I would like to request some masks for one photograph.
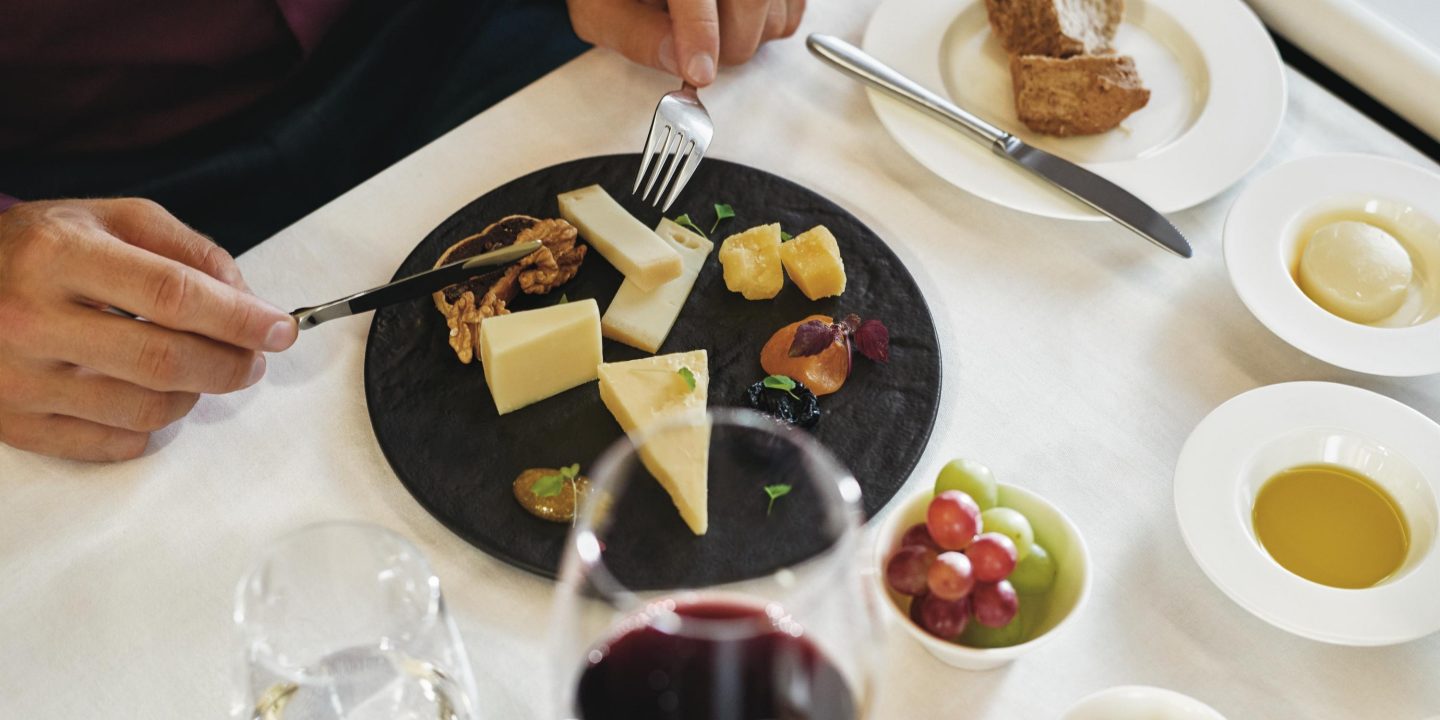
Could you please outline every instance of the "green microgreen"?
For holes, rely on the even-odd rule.
[[[762,382],[763,386],[767,388],[780,390],[784,391],[797,401],[799,399],[793,391],[797,386],[796,382],[788,376],[784,375],[768,375]]]
[[[689,229],[703,236],[708,237],[708,234],[701,228],[693,222],[688,214],[683,214],[675,218],[674,222],[681,226]]]
[[[714,207],[716,219],[710,231],[712,234],[723,220],[732,218],[736,215],[731,205],[722,203],[716,203]]]
[[[693,391],[697,388],[696,379],[692,371],[687,367],[682,367],[677,370],[677,374],[683,379],[690,390]]]
[[[787,484],[764,485],[764,491],[769,498],[769,503],[767,507],[767,516],[771,514],[774,504],[777,499],[789,494],[792,489],[791,485]]]
[[[564,489],[567,480],[572,481],[577,477],[580,469],[579,464],[574,464],[560,469],[557,473],[547,474],[536,481],[532,487],[532,493],[537,497],[551,497],[557,495]]]

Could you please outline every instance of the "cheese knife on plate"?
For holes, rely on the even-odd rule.
[[[988,145],[994,153],[1016,164],[1113,219],[1120,224],[1165,249],[1185,258],[1191,257],[1192,249],[1187,240],[1163,215],[1123,188],[1076,164],[1034,147],[946,100],[851,44],[829,35],[811,34],[806,42],[814,54],[844,72],[888,94],[927,112],[975,139]]]

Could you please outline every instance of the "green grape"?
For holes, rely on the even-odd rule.
[[[972,621],[966,627],[959,639],[960,643],[969,647],[982,648],[996,648],[1007,647],[1021,643],[1026,639],[1024,628],[1024,602],[1021,602],[1021,611],[1010,623],[998,628],[988,627],[981,623]]]
[[[1020,595],[1034,595],[1047,593],[1053,585],[1057,570],[1054,559],[1042,546],[1037,543],[1031,546],[1030,553],[1018,563],[1008,578]]]
[[[1018,560],[1022,561],[1028,556],[1034,543],[1033,529],[1023,514],[1011,508],[996,507],[981,512],[981,532],[996,532],[1009,536],[1016,546]]]
[[[997,648],[1013,646],[1037,637],[1048,608],[1048,602],[1042,597],[1021,597],[1018,614],[1010,623],[999,628],[991,628],[972,620],[957,640],[963,645],[978,648]]]
[[[966,459],[957,459],[951,461],[942,468],[936,480],[934,490],[936,494],[948,490],[959,490],[971,496],[983,511],[996,506],[998,502],[998,488],[993,475],[989,468],[978,462]]]

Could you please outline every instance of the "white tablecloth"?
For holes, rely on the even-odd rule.
[[[1290,636],[1250,616],[1208,582],[1181,544],[1172,507],[1171,474],[1182,441],[1206,412],[1237,393],[1282,380],[1327,379],[1372,388],[1440,418],[1440,379],[1379,380],[1331,368],[1286,345],[1252,319],[1229,286],[1220,254],[1220,230],[1235,190],[1173,218],[1196,246],[1193,261],[1177,260],[1113,225],[1051,221],[998,208],[943,183],[902,152],[876,121],[860,87],[810,58],[799,37],[765,48],[752,64],[726,72],[705,98],[719,128],[712,154],[789,176],[849,208],[896,248],[921,284],[939,327],[944,356],[943,405],[931,444],[911,483],[927,484],[942,463],[956,454],[984,459],[1004,479],[1042,492],[1074,517],[1091,543],[1097,580],[1090,608],[1062,637],[1004,670],[971,674],[940,665],[900,632],[890,634],[876,718],[1053,718],[1084,694],[1115,684],[1150,683],[1194,694],[1233,718],[1417,718],[1440,711],[1440,637],[1377,650],[1333,647]],[[524,718],[545,688],[543,640],[553,585],[494,560],[450,534],[413,501],[386,465],[370,430],[360,381],[367,316],[307,330],[294,350],[274,357],[263,384],[232,396],[204,398],[189,419],[158,435],[145,458],[115,466],[67,463],[0,448],[0,718],[203,718],[225,713],[235,652],[229,624],[234,583],[261,543],[304,524],[325,519],[361,519],[394,528],[417,542],[435,565],[474,660],[486,719]],[[245,254],[239,261],[255,290],[286,308],[324,300],[386,280],[420,237],[455,209],[487,190],[536,168],[581,156],[637,150],[655,101],[674,82],[605,52],[589,52]],[[1369,151],[1430,165],[1415,152],[1304,78],[1289,74],[1290,114],[1261,170],[1300,156],[1332,151]],[[857,40],[874,0],[814,2],[800,33],[822,31]]]

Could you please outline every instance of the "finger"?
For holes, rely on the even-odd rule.
[[[670,17],[660,8],[627,0],[591,0],[587,2],[571,0],[570,7],[574,29],[580,38],[590,43],[616,51],[636,63],[678,75],[670,26]]]
[[[0,441],[15,448],[45,455],[91,461],[111,461],[132,459],[142,455],[148,443],[148,434],[110,427],[86,420],[56,415],[0,413]]]
[[[289,315],[248,293],[235,289],[196,269],[137,247],[107,237],[97,238],[88,236],[64,247],[66,273],[60,281],[77,295],[121,308],[167,328],[199,334],[230,345],[253,350],[279,351],[288,348],[296,338],[299,328]]]
[[[24,391],[10,393],[7,399],[14,409],[43,414],[55,414],[87,420],[111,427],[140,432],[153,432],[165,427],[188,414],[198,400],[198,394],[182,392],[159,392],[77,367],[54,367],[32,375]]]
[[[195,268],[237,289],[249,291],[238,266],[230,255],[208,238],[192,229],[158,204],[150,200],[137,198],[124,198],[89,201],[92,211],[110,233],[130,244]]]
[[[729,65],[740,64],[750,59],[759,47],[768,15],[769,0],[719,0],[720,36],[720,62]]]
[[[671,0],[669,7],[676,57],[685,79],[696,86],[704,86],[714,82],[717,70],[717,61],[720,56],[721,44],[719,13],[716,0]]]
[[[793,35],[798,31],[806,6],[806,0],[786,0],[787,6],[787,23],[783,31],[779,37],[789,37]]]
[[[762,35],[762,42],[781,37],[788,23],[788,6],[786,0],[770,0]]]
[[[199,336],[78,306],[71,307],[47,314],[45,332],[33,332],[17,341],[25,343],[32,357],[70,363],[152,390],[221,394],[251,386],[263,376],[266,365],[264,355]]]

